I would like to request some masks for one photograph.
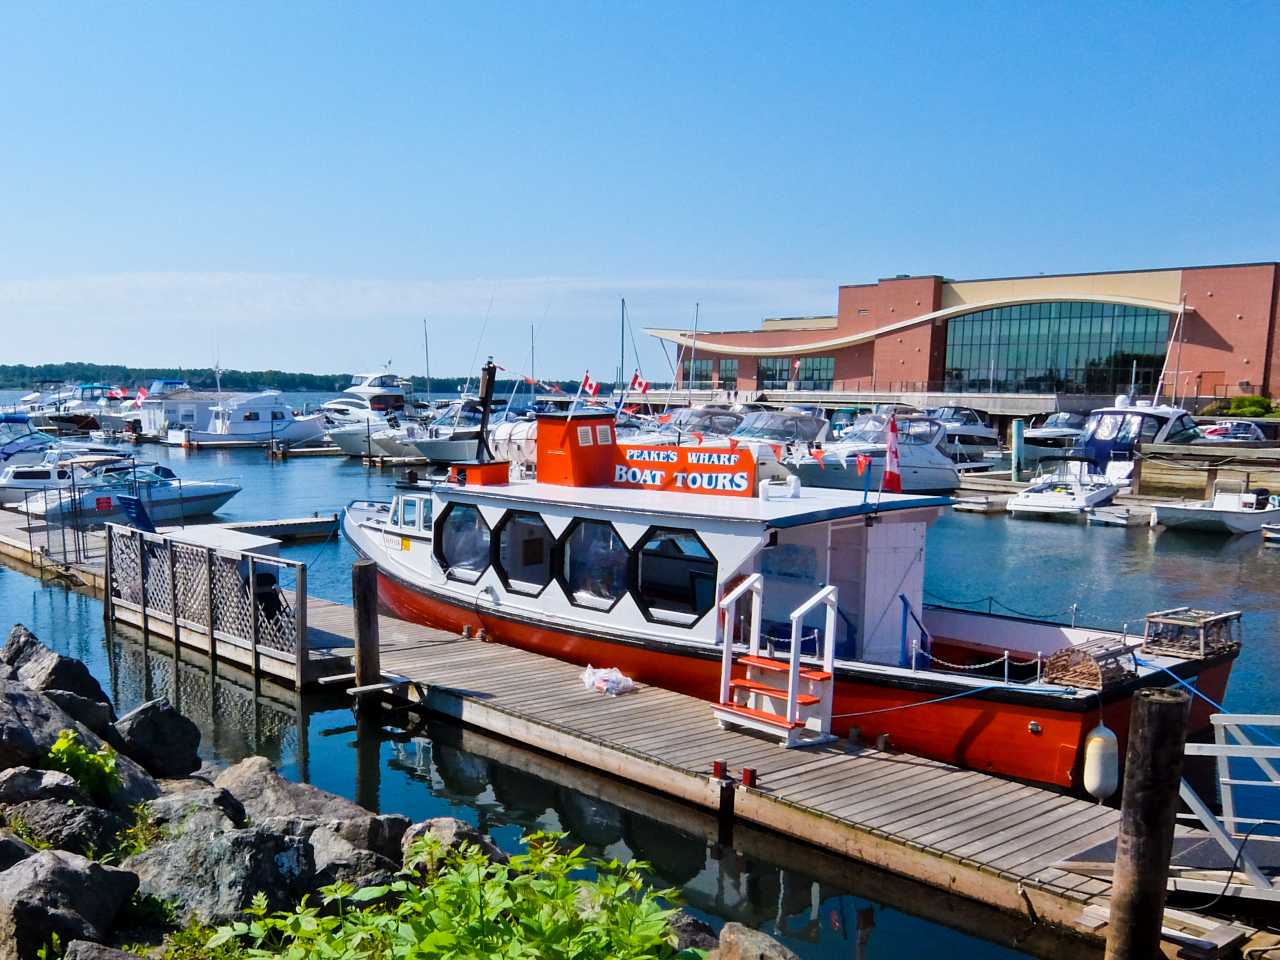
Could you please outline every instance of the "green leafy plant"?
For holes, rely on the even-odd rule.
[[[49,941],[38,948],[36,952],[36,956],[37,960],[57,960],[63,956],[64,951],[60,936],[56,933],[51,933]]]
[[[80,743],[76,732],[70,729],[61,731],[57,740],[50,749],[47,764],[49,769],[58,770],[68,774],[98,803],[105,803],[123,783],[117,769],[117,755],[109,745],[104,745],[95,752],[91,752]]]
[[[131,808],[132,822],[121,831],[117,838],[117,844],[113,854],[116,859],[121,861],[129,857],[142,852],[164,839],[165,831],[156,821],[147,803],[138,803]]]
[[[1248,417],[1267,417],[1272,411],[1271,401],[1264,397],[1252,395],[1241,395],[1231,399],[1230,411],[1232,415]]]
[[[173,902],[157,896],[135,892],[130,899],[121,910],[116,922],[120,927],[154,927],[171,928],[177,925],[177,910]]]
[[[124,946],[125,952],[151,957],[155,960],[239,960],[243,955],[239,945],[231,942],[212,949],[206,946],[215,933],[214,929],[194,921],[168,935],[158,949],[151,943],[137,943]]]
[[[9,813],[4,816],[5,824],[11,833],[36,850],[50,849],[52,846],[51,842],[37,835],[20,815],[15,813]]]
[[[413,843],[402,874],[393,883],[357,889],[346,883],[321,889],[322,907],[305,900],[292,911],[268,912],[265,896],[258,896],[242,921],[220,928],[205,944],[210,951],[238,945],[245,956],[259,960],[274,956],[293,960],[315,957],[428,958],[447,960],[482,957],[523,957],[562,960],[658,960],[703,957],[702,951],[676,951],[670,924],[675,891],[650,889],[645,864],[588,860],[581,849],[561,850],[558,835],[536,834],[527,837],[528,851],[503,864],[491,862],[474,846],[448,850],[430,834]]]

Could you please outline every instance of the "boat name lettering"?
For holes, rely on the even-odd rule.
[[[678,462],[678,452],[674,450],[660,449],[630,448],[625,451],[626,460],[631,461],[672,463]]]
[[[622,463],[615,466],[615,482],[637,484],[648,486],[663,486],[665,482],[666,472],[661,470],[646,469],[642,470],[636,467],[628,467]]]
[[[729,452],[689,451],[687,455],[691,465],[705,465],[734,466],[738,464],[740,457],[739,453]]]
[[[676,487],[697,490],[736,492],[743,492],[749,489],[750,485],[747,473],[743,472],[735,473],[676,473],[674,477]]]

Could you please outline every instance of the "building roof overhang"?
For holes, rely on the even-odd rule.
[[[775,346],[738,345],[695,338],[690,331],[664,328],[645,328],[647,334],[689,349],[700,349],[706,352],[729,356],[789,356],[818,353],[870,342],[880,337],[921,325],[994,308],[1032,303],[1063,301],[1077,301],[1118,304],[1175,313],[1183,306],[1176,302],[1121,296],[1085,295],[1070,290],[1057,294],[1045,294],[1029,297],[1002,298],[964,304],[942,309],[858,333]],[[750,336],[771,331],[762,330],[747,334],[735,332],[732,336]]]

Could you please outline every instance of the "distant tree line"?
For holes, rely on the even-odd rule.
[[[0,389],[32,389],[40,382],[102,383],[133,388],[145,386],[158,379],[183,379],[196,389],[213,389],[217,384],[218,376],[213,368],[154,368],[84,363],[35,364],[0,365]],[[252,391],[268,389],[291,391],[340,392],[350,384],[352,373],[314,374],[274,370],[248,371],[222,369],[220,375],[222,389],[230,391]],[[466,385],[466,377],[432,377],[431,390],[435,393],[456,393]],[[570,396],[577,391],[578,381],[540,381],[539,393],[549,392],[552,383]],[[512,379],[499,379],[494,387],[497,396],[511,392],[518,382]],[[428,385],[425,377],[413,376],[414,391],[425,392]],[[476,377],[471,377],[469,390],[477,389]],[[526,387],[522,381],[519,385],[523,391]]]

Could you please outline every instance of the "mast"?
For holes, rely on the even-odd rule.
[[[536,400],[537,380],[535,362],[535,324],[530,324],[530,379],[534,382],[530,384],[531,394],[531,400]]]
[[[689,406],[692,406],[692,369],[694,361],[696,358],[696,340],[698,331],[700,311],[700,302],[695,302],[695,315],[692,339],[689,357],[686,368],[686,384]]]
[[[427,386],[427,402],[429,407],[431,402],[432,386],[432,381],[430,372],[429,355],[429,348],[428,325],[427,320],[424,316],[423,321],[424,345],[424,354],[425,370]]]
[[[616,382],[618,389],[621,389],[625,367],[625,344],[626,322],[626,313],[625,296],[621,300],[620,323],[620,356]]]

